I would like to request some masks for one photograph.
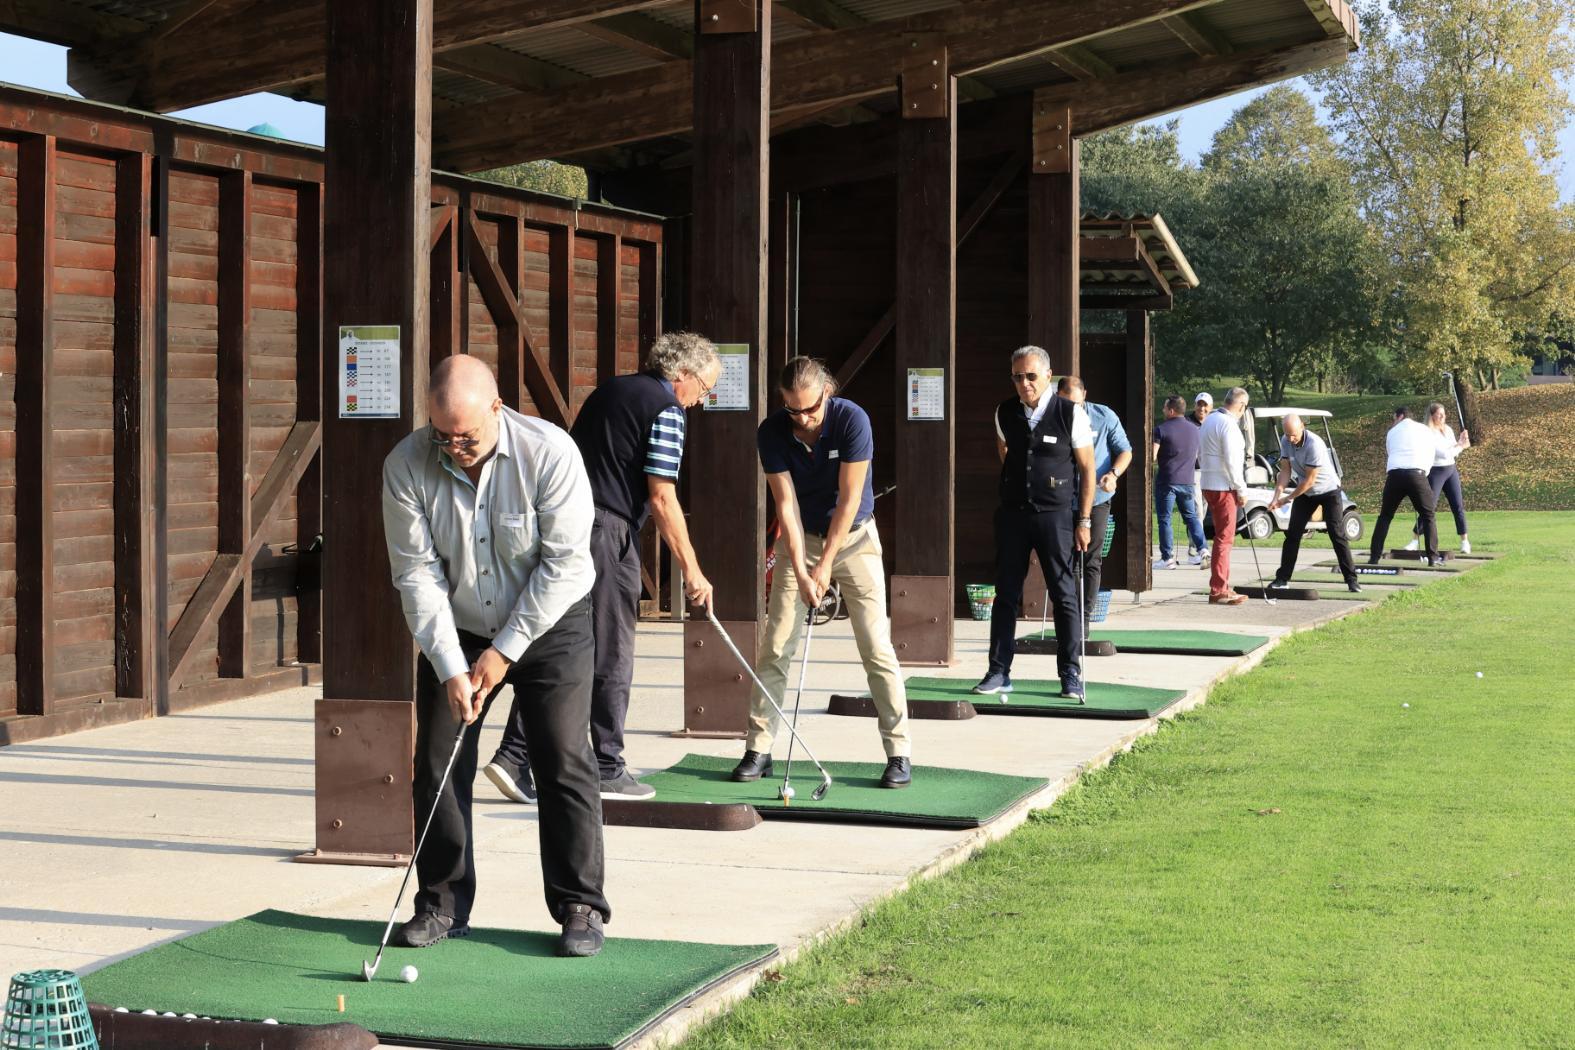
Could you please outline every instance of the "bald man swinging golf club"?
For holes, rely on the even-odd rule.
[[[392,574],[407,622],[421,650],[416,691],[417,733],[413,793],[417,812],[426,812],[439,796],[425,847],[417,859],[416,914],[393,935],[396,946],[425,947],[467,932],[476,886],[471,806],[481,722],[502,684],[510,684],[519,699],[538,789],[541,864],[547,905],[561,928],[559,955],[594,956],[603,946],[602,923],[611,915],[603,890],[604,863],[598,771],[589,736],[594,649],[589,596],[594,574],[590,550],[594,505],[582,457],[568,434],[551,424],[504,408],[491,370],[476,358],[460,355],[444,360],[432,373],[427,425],[402,440],[384,462],[383,517]],[[460,722],[469,725],[446,793],[440,781]]]
[[[1321,510],[1324,524],[1336,553],[1337,561],[1348,590],[1353,593],[1361,592],[1350,547],[1341,526],[1344,510],[1342,484],[1327,444],[1316,434],[1308,430],[1300,416],[1293,413],[1283,417],[1278,474],[1274,494],[1267,508],[1272,512],[1289,503],[1291,512],[1283,543],[1281,563],[1273,581],[1268,585],[1272,589],[1286,589],[1295,570],[1300,544],[1314,513]]]

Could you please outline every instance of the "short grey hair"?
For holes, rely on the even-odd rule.
[[[1042,348],[1034,345],[1025,345],[1015,350],[1010,361],[1014,369],[1020,360],[1030,357],[1036,358],[1040,361],[1046,374],[1051,373],[1052,367],[1048,352]]]
[[[1244,402],[1248,399],[1248,392],[1245,388],[1237,386],[1230,389],[1225,395],[1223,401],[1224,407],[1233,407]]]
[[[714,344],[704,336],[688,331],[665,332],[655,340],[647,353],[645,367],[670,381],[677,379],[684,374],[699,377],[711,366],[720,367],[720,361]]]

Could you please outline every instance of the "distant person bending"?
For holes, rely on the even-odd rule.
[[[1284,539],[1280,567],[1269,587],[1277,589],[1287,588],[1295,567],[1301,541],[1313,514],[1322,509],[1322,519],[1335,551],[1339,567],[1350,592],[1357,593],[1361,591],[1348,541],[1341,526],[1344,504],[1341,481],[1326,443],[1308,429],[1297,414],[1289,414],[1281,420],[1285,435],[1281,438],[1278,476],[1273,498],[1267,507],[1271,513],[1288,502],[1292,508]],[[1285,492],[1294,479],[1293,491]]]
[[[1471,550],[1463,505],[1461,483],[1456,463],[1459,453],[1471,447],[1468,431],[1463,430],[1458,438],[1447,424],[1445,405],[1434,401],[1427,408],[1427,426],[1437,434],[1434,459],[1428,478],[1436,509],[1440,496],[1448,500],[1459,540],[1461,554],[1469,554]],[[1417,551],[1423,525],[1419,518],[1413,529],[1413,539],[1404,547],[1408,551]]]

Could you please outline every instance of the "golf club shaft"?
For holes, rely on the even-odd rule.
[[[1270,589],[1262,573],[1254,538],[1252,534],[1251,521],[1249,517],[1246,526],[1246,532],[1260,586],[1267,604],[1276,605],[1278,600],[1270,595]]]
[[[1451,391],[1457,410],[1457,418],[1462,430],[1466,429],[1466,424],[1455,378],[1453,372],[1444,372],[1443,374],[1448,380]]]
[[[807,672],[807,668],[816,612],[816,606],[809,606],[806,617],[806,628],[799,680],[795,697],[795,704],[792,719],[792,725],[795,731],[790,736],[783,783],[783,791],[784,797],[790,784],[796,729]]]
[[[745,670],[756,687],[782,720],[788,724],[791,739],[796,740],[817,767],[822,776],[824,783],[829,785],[831,777],[789,720],[781,705],[765,687],[756,674],[753,668],[739,650],[716,617],[713,610],[707,607],[707,617],[723,639],[726,646]]]

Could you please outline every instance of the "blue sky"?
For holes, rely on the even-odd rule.
[[[287,138],[320,146],[323,139],[323,113],[321,107],[265,93],[180,111],[174,115],[199,122],[243,130],[262,123],[272,124]],[[39,89],[75,95],[66,82],[65,48],[0,33],[0,79]],[[1235,110],[1260,92],[1245,92],[1193,107],[1172,115],[1179,119],[1180,142],[1184,156],[1195,160],[1210,144],[1213,135]],[[1559,177],[1564,198],[1575,200],[1575,128],[1573,123],[1562,135],[1563,151],[1566,161]]]

